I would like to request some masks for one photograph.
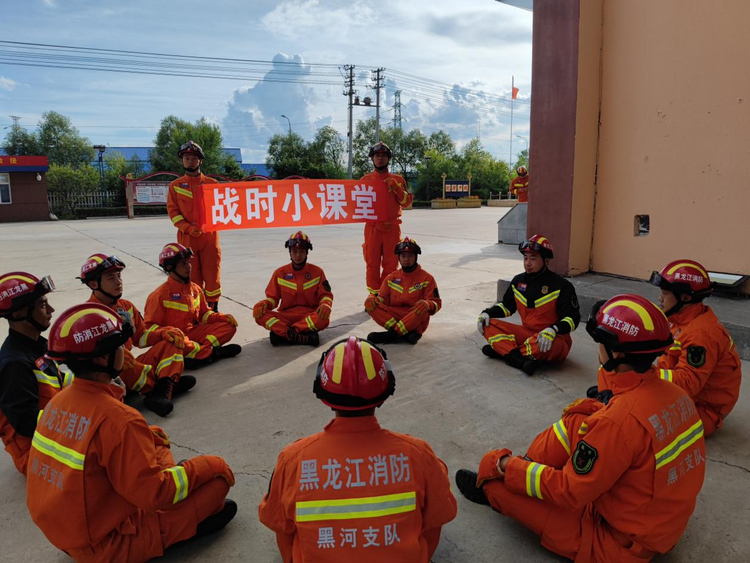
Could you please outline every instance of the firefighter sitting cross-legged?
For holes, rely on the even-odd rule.
[[[587,398],[575,402],[566,409],[560,421],[537,437],[525,456],[513,457],[509,449],[488,451],[480,461],[478,472],[462,469],[456,473],[456,484],[464,496],[472,502],[488,505],[505,516],[515,519],[541,537],[542,546],[561,556],[581,562],[641,563],[673,549],[686,528],[705,477],[705,448],[702,422],[692,401],[684,390],[661,379],[653,363],[673,342],[667,318],[652,302],[635,295],[621,295],[594,305],[586,330],[598,344],[598,360],[611,375],[611,394],[606,405]]]
[[[401,268],[388,275],[383,282],[378,293],[369,295],[365,302],[365,310],[378,324],[389,330],[370,333],[367,338],[376,343],[406,342],[413,345],[417,343],[429,325],[430,317],[440,310],[442,303],[435,279],[418,264],[418,257],[421,253],[421,248],[413,238],[405,237],[396,245],[394,252],[398,258]]]
[[[162,555],[169,545],[223,529],[236,514],[237,505],[225,497],[236,480],[227,463],[221,457],[202,455],[174,464],[167,435],[159,427],[149,427],[139,412],[123,403],[124,388],[112,382],[123,369],[125,344],[132,336],[132,325],[122,325],[120,317],[107,307],[96,303],[84,303],[68,309],[55,322],[50,331],[48,359],[67,364],[76,375],[71,387],[53,397],[42,413],[33,437],[28,469],[27,503],[32,519],[52,544],[79,562],[143,562]]]
[[[209,308],[202,290],[198,285],[190,281],[192,251],[177,242],[165,246],[159,256],[159,265],[168,276],[167,281],[151,293],[147,300],[145,310],[145,320],[147,331],[156,330],[165,327],[174,327],[182,331],[186,337],[183,352],[185,367],[191,369],[225,358],[236,356],[242,351],[238,344],[227,344],[235,334],[238,323],[232,315],[215,312]]]
[[[547,268],[553,256],[553,249],[551,244],[544,236],[535,235],[519,244],[519,250],[524,256],[523,262],[525,272],[514,277],[500,302],[480,314],[477,325],[478,330],[489,343],[481,351],[490,358],[504,359],[507,364],[530,375],[534,373],[540,361],[552,362],[561,361],[567,357],[572,344],[570,334],[578,325],[580,317],[577,295],[572,284]],[[499,319],[510,316],[517,311],[521,314],[521,326]]]
[[[265,290],[266,298],[255,304],[253,308],[253,315],[256,323],[270,331],[270,341],[273,346],[288,344],[319,345],[319,332],[329,326],[333,300],[331,288],[322,269],[307,262],[308,253],[313,249],[311,241],[307,235],[301,231],[297,231],[286,240],[284,245],[289,251],[290,263],[275,270]]]
[[[167,416],[173,409],[172,396],[183,393],[193,388],[196,382],[195,377],[181,374],[184,366],[183,355],[185,336],[182,331],[174,327],[152,325],[148,331],[141,313],[132,302],[122,299],[123,289],[122,272],[126,265],[116,256],[109,256],[105,254],[94,254],[88,258],[81,268],[80,280],[92,290],[89,302],[104,304],[118,314],[124,323],[131,324],[134,332],[133,337],[125,343],[125,361],[121,377],[128,389],[144,395],[144,405],[150,410],[161,416]],[[131,351],[134,345],[144,349],[150,346],[148,351],[135,358]]]
[[[49,328],[54,310],[46,296],[55,289],[51,277],[40,278],[25,272],[11,272],[0,276],[0,317],[7,319],[9,326],[8,336],[0,349],[0,436],[17,469],[25,476],[32,437],[36,426],[39,413],[53,397],[72,382],[72,372],[64,370],[53,361],[46,359],[47,341],[41,334]]]
[[[457,508],[445,466],[425,441],[381,428],[374,411],[395,391],[395,379],[384,352],[367,341],[351,336],[334,344],[320,359],[313,390],[322,403],[334,409],[335,417],[321,432],[296,441],[280,453],[268,490],[259,507],[259,521],[275,532],[282,562],[325,561],[329,563],[381,563],[385,561],[417,563],[428,563],[439,544],[442,526],[455,519]]]

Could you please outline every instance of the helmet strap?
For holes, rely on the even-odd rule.
[[[614,358],[612,349],[607,345],[605,343],[604,347],[608,357],[608,361],[602,364],[603,369],[606,371],[615,371],[616,367],[624,363],[625,363],[626,357],[620,358]]]
[[[190,277],[185,277],[179,274],[173,266],[172,269],[168,270],[168,274],[174,274],[175,277],[184,284],[186,285],[190,283]]]
[[[416,258],[415,257],[415,261],[412,266],[406,267],[402,265],[401,267],[404,272],[409,273],[413,272],[417,267],[418,266],[418,262]]]
[[[200,164],[198,167],[192,168],[183,167],[185,171],[191,174],[195,174],[196,172],[200,171]]]
[[[93,290],[94,292],[98,292],[102,294],[115,303],[122,297],[122,293],[116,296],[107,292],[102,289],[102,284],[101,282],[102,278],[100,275],[96,280],[98,285],[97,289]]]
[[[33,313],[36,307],[36,302],[35,302],[27,306],[27,311],[25,317],[19,320],[28,322],[33,327],[41,333],[46,331],[48,327],[45,327],[36,321],[33,317]]]
[[[388,172],[388,167],[390,162],[389,158],[388,161],[385,166],[378,167],[377,164],[376,166],[373,159],[373,165],[376,171],[380,173],[384,173]]]

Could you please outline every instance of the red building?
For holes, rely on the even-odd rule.
[[[50,215],[47,194],[46,173],[48,169],[48,158],[41,156],[13,156],[1,155],[0,160],[0,222],[33,221],[48,220]]]

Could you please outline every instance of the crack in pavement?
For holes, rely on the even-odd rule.
[[[474,344],[479,351],[481,352],[481,348],[479,344],[474,340],[469,337],[468,335],[459,333],[458,331],[454,331],[455,334],[461,334],[465,340],[466,340]]]
[[[186,449],[199,455],[207,455],[202,452],[191,447],[179,444],[173,441],[170,441],[171,445],[177,447]]]
[[[259,473],[239,471],[233,471],[234,475],[241,475],[254,477],[258,477],[267,479],[271,477],[271,472],[262,469]]]
[[[551,384],[559,391],[564,394],[566,393],[562,388],[557,385],[554,381],[547,376],[545,375],[539,375],[539,378]]]
[[[722,460],[720,460],[712,458],[706,458],[710,461],[727,466],[737,468],[748,473],[750,473],[750,469],[747,468],[739,465],[729,463]]]

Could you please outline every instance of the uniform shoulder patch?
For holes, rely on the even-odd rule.
[[[582,475],[590,472],[593,468],[595,461],[598,456],[597,450],[582,440],[579,443],[572,457],[573,467],[575,472]]]
[[[323,282],[323,286],[326,291],[331,291],[331,286],[328,280],[326,280]]]
[[[700,368],[705,364],[706,358],[706,349],[701,346],[689,346],[687,350],[687,360],[689,365],[693,367]]]
[[[440,297],[439,292],[437,287],[435,287],[433,291],[433,297],[439,299]]]

